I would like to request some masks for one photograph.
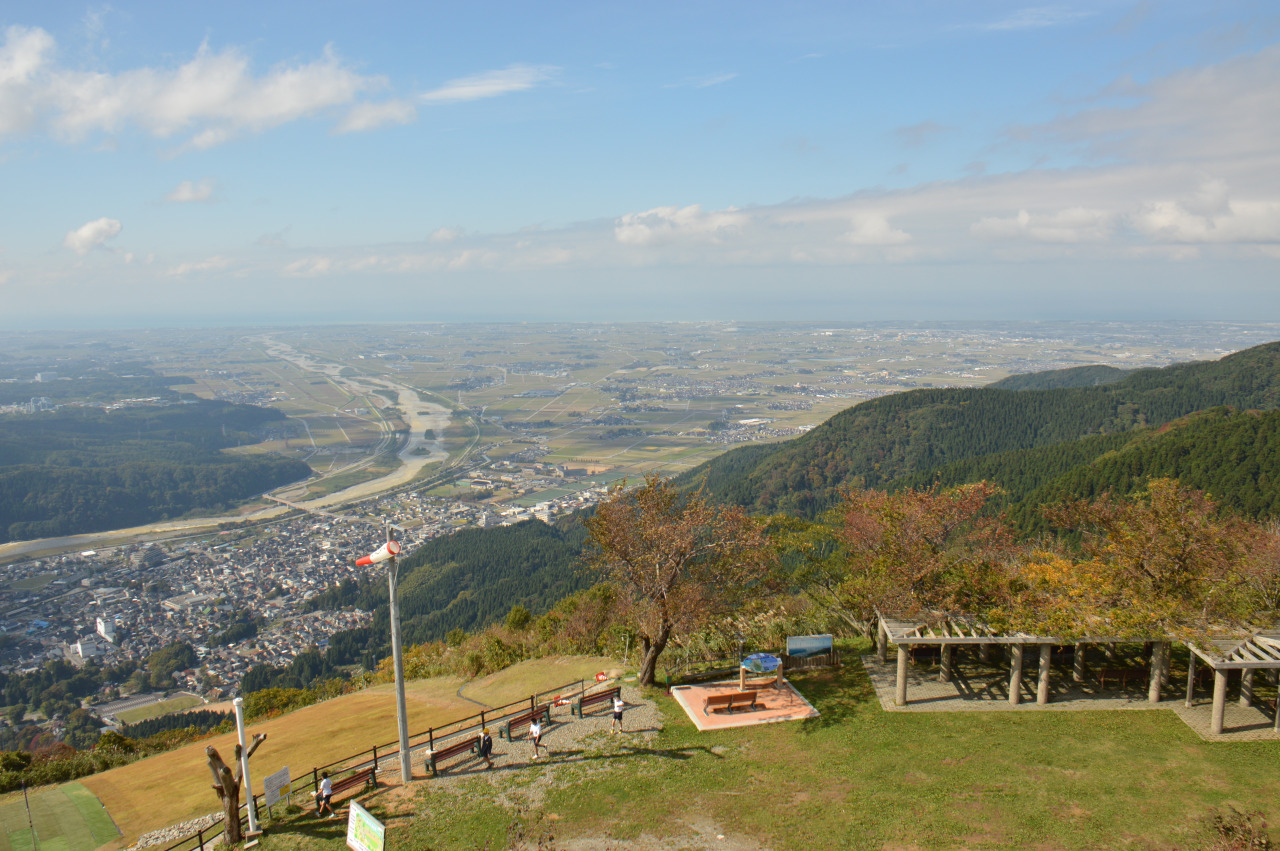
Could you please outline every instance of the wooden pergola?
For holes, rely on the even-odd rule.
[[[1197,657],[1214,671],[1213,699],[1210,730],[1213,735],[1222,734],[1228,675],[1233,670],[1240,670],[1240,691],[1239,702],[1241,706],[1251,706],[1253,701],[1253,675],[1256,670],[1268,670],[1274,683],[1280,673],[1280,630],[1259,631],[1246,638],[1211,639],[1203,646],[1188,642],[1190,654],[1186,692],[1186,706],[1191,707],[1194,690],[1194,670]],[[1274,729],[1280,733],[1280,704],[1278,704]]]
[[[878,619],[877,656],[882,663],[887,661],[887,644],[892,643],[897,649],[895,705],[907,705],[907,669],[911,650],[918,646],[939,647],[940,662],[939,681],[950,682],[952,672],[952,651],[955,646],[976,645],[982,662],[988,660],[991,646],[1008,646],[1010,653],[1010,666],[1008,700],[1013,705],[1020,705],[1024,655],[1028,647],[1038,647],[1039,661],[1036,704],[1043,705],[1049,703],[1049,694],[1052,649],[1055,645],[1074,644],[1072,680],[1076,682],[1084,681],[1086,646],[1090,644],[1114,644],[1121,640],[1113,638],[1095,637],[1069,642],[1057,638],[1023,633],[999,634],[984,624],[963,616],[947,617],[933,625],[917,619],[899,619],[881,615]],[[1153,650],[1148,689],[1148,701],[1160,702],[1162,689],[1167,678],[1172,643],[1167,640],[1151,640]],[[1277,665],[1280,669],[1280,633],[1277,634]],[[1123,639],[1136,642],[1144,639]]]

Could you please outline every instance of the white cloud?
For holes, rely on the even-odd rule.
[[[852,217],[849,230],[844,236],[844,240],[852,244],[862,246],[879,246],[900,245],[911,241],[911,236],[902,230],[893,228],[885,216],[877,213],[864,212],[856,214]]]
[[[339,133],[366,131],[389,125],[400,125],[412,123],[417,117],[416,107],[410,101],[399,99],[376,103],[361,103],[353,107],[335,129]]]
[[[244,132],[257,132],[354,102],[359,95],[386,87],[386,78],[360,75],[347,67],[327,48],[317,61],[279,65],[262,74],[254,74],[249,58],[235,47],[216,51],[204,43],[189,62],[170,68],[143,67],[115,73],[83,71],[57,66],[52,60],[55,40],[39,28],[9,27],[0,50],[0,135],[24,132],[44,125],[66,140],[78,141],[93,133],[116,133],[136,126],[161,139],[189,133],[192,146],[208,148]]]
[[[1045,28],[1063,25],[1090,16],[1091,12],[1074,10],[1061,6],[1049,6],[1045,7],[1032,7],[1019,10],[1007,17],[986,25],[982,28],[993,31],[1007,31]]]
[[[990,240],[1026,240],[1034,242],[1067,244],[1085,242],[1103,242],[1110,238],[1114,227],[1115,216],[1107,211],[1075,207],[1047,214],[1038,213],[1034,216],[1024,209],[1011,217],[984,217],[972,225],[970,230],[973,235]]]
[[[34,91],[39,88],[36,78],[39,71],[47,62],[54,49],[54,39],[41,29],[30,29],[18,26],[10,26],[5,31],[4,43],[0,45],[0,136],[25,131],[36,125],[40,105]]]
[[[122,223],[117,220],[104,217],[85,224],[79,228],[68,232],[64,239],[64,246],[83,256],[93,249],[103,245],[105,241],[118,235],[122,229]]]
[[[626,214],[617,221],[614,231],[616,241],[625,245],[640,246],[665,243],[677,240],[717,241],[733,235],[747,223],[749,217],[732,207],[724,211],[704,212],[699,204],[683,207],[665,206],[639,213]]]
[[[198,262],[181,263],[166,270],[165,275],[172,277],[182,277],[194,273],[217,271],[225,270],[232,262],[227,258],[220,256],[214,256]]]
[[[1224,210],[1215,214],[1197,214],[1176,201],[1154,201],[1145,205],[1133,218],[1134,227],[1145,235],[1164,242],[1187,243],[1235,243],[1239,244],[1260,243],[1280,244],[1280,202],[1227,202]]]
[[[300,259],[286,265],[281,271],[285,277],[315,277],[329,274],[333,270],[334,264],[332,258],[325,256],[314,256]]]
[[[441,227],[433,231],[429,237],[429,242],[439,244],[452,242],[462,236],[463,232],[459,228]]]
[[[487,98],[530,89],[554,76],[560,70],[554,66],[514,64],[505,69],[490,71],[450,81],[438,88],[420,95],[422,101],[428,103],[459,102]]]
[[[165,200],[177,203],[187,203],[204,202],[211,199],[214,191],[214,182],[209,177],[197,182],[189,181],[183,181],[171,192],[167,195]]]
[[[1280,149],[1274,141],[1280,136],[1280,111],[1274,108],[1280,100],[1280,45],[1273,45],[1253,54],[1236,57],[1219,64],[1188,68],[1140,85],[1128,79],[1118,80],[1098,94],[1097,102],[1113,104],[1079,111],[1039,125],[1014,129],[1010,135],[1015,141],[1066,145],[1100,161],[1121,160],[1134,163],[1165,163],[1176,160],[1191,163],[1236,163],[1254,173],[1262,173],[1260,158],[1274,162]]]
[[[731,81],[740,75],[736,72],[729,72],[705,76],[688,78],[680,82],[666,84],[663,88],[681,88],[685,87],[704,88],[715,86]]]

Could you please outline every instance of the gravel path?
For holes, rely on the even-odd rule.
[[[510,742],[497,737],[498,725],[490,727],[494,742],[493,769],[487,769],[482,759],[474,757],[448,764],[439,776],[425,781],[437,788],[454,789],[478,778],[492,785],[497,792],[496,799],[507,806],[537,807],[542,803],[547,789],[557,784],[568,770],[577,775],[609,770],[602,757],[623,753],[651,741],[662,728],[662,721],[655,703],[642,697],[639,688],[623,684],[622,697],[627,706],[623,716],[623,734],[611,734],[612,715],[611,706],[602,705],[582,718],[572,716],[568,706],[553,709],[551,722],[542,734],[543,754],[535,761],[531,741],[525,734]]]

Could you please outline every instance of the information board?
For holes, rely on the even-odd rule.
[[[805,657],[830,653],[833,649],[833,637],[830,633],[825,635],[791,636],[787,638],[787,655],[794,657]]]
[[[349,815],[346,840],[347,846],[354,851],[383,851],[385,838],[385,826],[357,803],[353,801],[349,805]]]
[[[264,806],[271,806],[281,799],[289,797],[291,780],[289,767],[286,766],[265,778],[264,783]]]

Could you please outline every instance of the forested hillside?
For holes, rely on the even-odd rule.
[[[225,454],[222,449],[261,441],[264,429],[281,426],[286,417],[273,409],[211,401],[184,404],[134,407],[112,410],[66,407],[47,413],[0,416],[0,542],[120,528],[182,515],[194,510],[221,511],[236,502],[311,474],[306,463],[274,456]]]
[[[1243,351],[1214,362],[1202,362],[1138,371],[1115,383],[1097,386],[1015,391],[987,388],[912,391],[871,400],[840,413],[802,437],[768,447],[755,446],[729,452],[683,475],[681,480],[691,484],[705,476],[709,491],[718,498],[762,512],[783,511],[812,516],[837,502],[842,487],[883,487],[893,480],[959,461],[997,453],[1038,448],[1165,423],[1194,412],[1218,406],[1246,409],[1272,409],[1280,399],[1280,344],[1273,343]]]
[[[1104,365],[1090,365],[1064,369],[1014,375],[988,385],[987,388],[1014,390],[1035,390],[1097,386],[1116,382],[1132,374],[1133,370],[1126,370]]]
[[[534,519],[510,526],[467,530],[432,540],[401,561],[399,582],[402,631],[406,644],[440,640],[454,629],[473,631],[502,618],[518,603],[536,615],[546,611],[560,599],[591,584],[591,578],[578,569],[578,560],[585,538],[585,529],[576,516],[563,518],[551,526]],[[389,633],[388,593],[385,578],[380,573],[361,583],[348,582],[317,597],[310,605],[317,610],[353,605],[376,614],[372,626],[340,633],[331,641],[331,656],[337,665],[386,656]]]
[[[926,487],[935,482],[944,487],[987,480],[1003,487],[1011,521],[1024,535],[1046,529],[1038,507],[1068,499],[1089,499],[1109,490],[1123,496],[1142,489],[1150,478],[1176,478],[1184,485],[1209,493],[1224,509],[1254,520],[1280,515],[1280,410],[1242,412],[1224,407],[1193,414],[1163,427],[1148,427],[1121,434],[1095,436],[1047,447],[1003,453],[958,462],[898,480],[893,488]]]

